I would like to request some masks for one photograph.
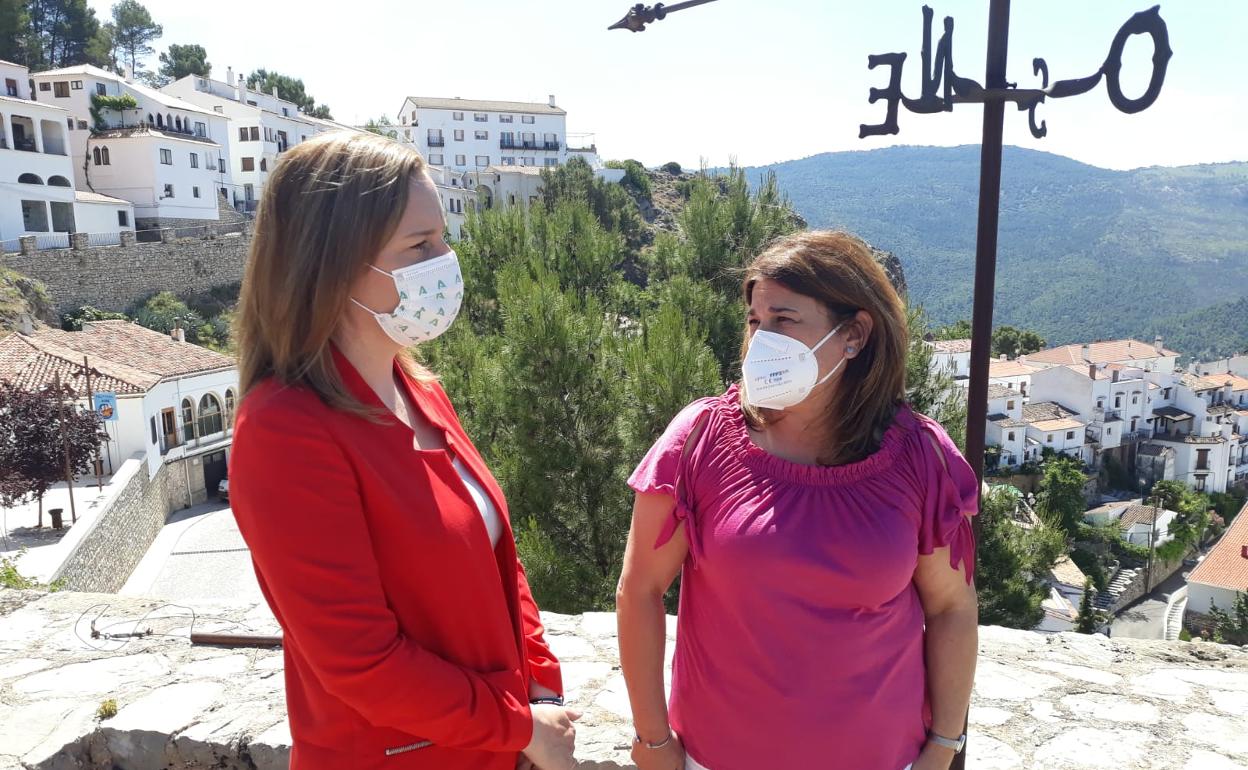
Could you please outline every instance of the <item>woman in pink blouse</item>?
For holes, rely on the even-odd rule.
[[[780,240],[748,266],[743,287],[749,317],[741,383],[720,396],[698,400],[679,413],[628,480],[637,497],[617,600],[621,659],[635,720],[634,760],[641,770],[752,770],[832,768],[849,770],[946,770],[960,745],[973,681],[977,644],[977,603],[973,585],[974,543],[969,517],[977,511],[978,481],[940,424],[914,411],[903,401],[908,328],[902,302],[864,243],[844,233],[807,232]],[[679,571],[682,575],[670,708],[664,701],[664,594]]]

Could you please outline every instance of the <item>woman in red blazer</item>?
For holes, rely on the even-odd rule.
[[[463,429],[443,389],[405,351],[438,335],[454,320],[464,291],[456,257],[444,241],[440,199],[418,153],[376,135],[339,133],[319,136],[286,151],[265,187],[237,316],[242,391],[230,465],[232,505],[267,600],[284,630],[287,706],[293,742],[291,770],[495,770],[572,768],[575,712],[562,706],[559,665],[543,638],[543,628],[515,549],[503,494]]]

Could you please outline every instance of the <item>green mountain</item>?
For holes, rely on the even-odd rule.
[[[1112,171],[1043,152],[1007,146],[1003,163],[995,322],[1038,330],[1051,344],[1126,336],[1145,338],[1166,329],[1193,349],[1176,348],[1184,353],[1226,354],[1248,346],[1248,316],[1243,313],[1248,295],[1248,163]],[[862,152],[829,153],[746,171],[752,180],[771,169],[783,190],[812,227],[846,228],[901,259],[912,296],[926,307],[937,324],[971,317],[979,165],[979,146],[949,147],[898,147]],[[1205,343],[1196,323],[1218,323]]]

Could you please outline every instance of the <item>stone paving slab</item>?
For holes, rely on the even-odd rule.
[[[70,593],[47,594],[0,590],[0,770],[151,770],[168,767],[228,770],[285,770],[291,741],[285,716],[281,651],[190,647],[191,609],[133,597]],[[980,633],[980,663],[972,709],[968,769],[980,770],[1113,768],[1117,770],[1248,770],[1248,651],[1212,644],[1111,639],[1071,634],[1049,636],[985,626]],[[616,658],[615,617],[608,612],[578,616],[544,615],[551,644],[562,660],[570,703],[586,712],[577,729],[582,770],[627,769],[630,732],[627,696]],[[196,628],[268,633],[276,630],[267,609],[259,605],[194,605]],[[90,637],[94,628],[112,632],[150,629],[154,634],[124,641]],[[115,700],[118,713],[104,720],[97,714],[102,701]],[[669,618],[669,655],[676,628]]]

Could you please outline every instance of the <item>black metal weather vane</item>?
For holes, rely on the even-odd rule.
[[[626,29],[635,32],[645,31],[646,25],[655,21],[663,20],[667,14],[677,11],[712,2],[716,0],[687,0],[671,4],[658,3],[653,6],[647,6],[643,3],[636,3],[621,20],[610,26],[607,30]]]
[[[891,53],[868,56],[868,69],[884,66],[892,68],[887,88],[870,88],[869,103],[884,99],[888,104],[884,123],[860,126],[860,137],[900,133],[897,120],[899,105],[919,115],[952,110],[955,103],[1013,102],[1028,113],[1030,131],[1035,138],[1043,138],[1048,132],[1044,121],[1036,122],[1036,108],[1050,98],[1061,98],[1087,93],[1105,79],[1109,98],[1114,107],[1127,114],[1139,112],[1154,104],[1160,92],[1172,52],[1169,45],[1168,30],[1157,6],[1135,14],[1120,28],[1100,69],[1090,76],[1059,81],[1049,86],[1049,67],[1043,58],[1033,58],[1033,74],[1041,77],[1041,88],[1017,88],[1017,83],[1007,83],[1005,88],[985,88],[973,79],[957,76],[953,66],[953,17],[943,19],[944,30],[938,42],[933,60],[932,43],[933,10],[926,4],[923,8],[922,78],[921,95],[917,98],[905,97],[900,86],[906,53]],[[1138,98],[1129,98],[1122,92],[1120,76],[1123,50],[1128,39],[1135,34],[1150,35],[1153,45],[1152,71],[1148,89]]]

